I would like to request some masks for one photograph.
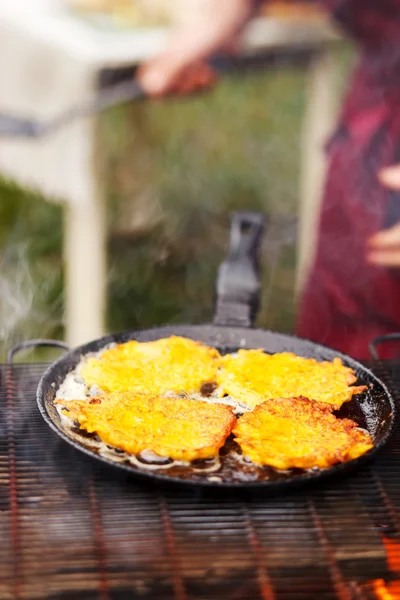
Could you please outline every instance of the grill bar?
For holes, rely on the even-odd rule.
[[[391,527],[392,532],[398,537],[400,538],[400,520],[397,514],[392,502],[383,485],[379,475],[376,471],[372,473],[375,484],[377,490],[378,490],[382,504],[385,509],[390,517]]]
[[[351,600],[351,596],[345,586],[344,582],[337,564],[330,544],[327,536],[324,530],[321,519],[316,508],[314,500],[309,497],[309,506],[311,515],[314,523],[317,530],[321,545],[325,554],[328,559],[331,578],[337,594],[338,600]]]
[[[20,542],[19,519],[18,492],[15,446],[14,435],[14,394],[13,367],[8,364],[5,371],[6,403],[6,417],[8,444],[8,461],[9,479],[8,484],[10,508],[9,512],[12,556],[12,577],[11,581],[12,593],[13,600],[21,600],[22,588],[20,569]]]
[[[395,593],[400,587],[400,432],[396,433],[392,443],[374,463],[349,477],[326,482],[314,488],[279,496],[267,496],[261,491],[216,494],[213,490],[159,488],[104,468],[64,444],[47,427],[36,410],[35,389],[44,365],[0,366],[0,600],[131,600],[343,600],[382,600],[384,594]],[[391,388],[400,391],[400,368],[384,363],[381,368],[395,376]]]
[[[159,495],[159,500],[161,515],[168,555],[171,565],[173,580],[173,587],[176,600],[187,600],[186,592],[181,570],[180,560],[177,552],[177,548],[172,524],[166,499]]]
[[[100,512],[93,479],[92,477],[88,483],[88,489],[90,506],[92,518],[92,523],[96,548],[99,573],[99,596],[100,600],[110,600],[109,587],[106,572],[107,572],[106,559],[106,552]]]
[[[260,589],[262,600],[275,600],[275,596],[268,574],[263,548],[258,535],[254,528],[248,507],[246,505],[242,505],[242,511],[244,516],[246,528],[251,549],[255,558],[255,561]]]
[[[350,584],[350,585],[352,597],[352,600],[368,600],[364,592],[360,586],[356,583],[354,582]]]

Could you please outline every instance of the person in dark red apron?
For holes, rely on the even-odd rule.
[[[353,75],[341,114],[337,130],[328,144],[329,167],[322,206],[315,261],[302,297],[297,322],[297,334],[320,342],[360,359],[368,357],[368,344],[375,337],[400,330],[400,269],[390,267],[389,259],[372,247],[380,241],[377,232],[394,226],[400,219],[400,194],[384,186],[378,174],[384,167],[400,161],[400,0],[331,0],[328,4],[333,14],[346,30],[357,42],[361,50],[359,63]],[[390,346],[384,346],[383,352],[391,352]]]
[[[359,45],[361,56],[350,83],[337,128],[327,145],[329,165],[320,219],[316,257],[300,302],[296,331],[299,335],[327,345],[360,359],[368,357],[368,346],[373,337],[400,330],[400,269],[382,248],[386,243],[391,229],[400,219],[400,193],[385,186],[380,176],[381,169],[400,162],[400,0],[320,0],[339,24]],[[171,91],[181,94],[213,84],[213,72],[203,61],[215,51],[234,38],[251,15],[257,3],[249,0],[204,0],[205,12],[196,23],[178,34],[164,53],[146,65],[141,74],[143,85],[150,94],[162,95]]]

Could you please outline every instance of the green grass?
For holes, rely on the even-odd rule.
[[[113,191],[113,210],[114,232],[111,256],[112,275],[110,321],[114,329],[162,322],[199,321],[211,318],[216,269],[226,250],[229,232],[229,216],[234,209],[261,210],[275,217],[293,216],[296,212],[298,180],[300,124],[304,101],[304,75],[296,69],[227,80],[211,95],[198,99],[132,107],[129,116],[117,110],[105,124],[105,136],[112,141],[109,148],[111,158],[110,187]],[[121,215],[131,215],[132,224],[127,233],[119,224]],[[140,215],[144,205],[150,213],[149,223],[140,224]],[[293,276],[288,291],[287,303],[291,304]],[[279,326],[290,329],[292,323],[286,319]],[[270,284],[268,272],[265,277],[266,285]],[[126,128],[125,118],[129,119],[131,126]],[[293,251],[291,261],[293,272]]]
[[[264,288],[259,324],[283,331],[292,331],[294,310],[293,303],[295,254],[293,240],[280,244],[280,224],[295,218],[297,213],[301,121],[305,99],[305,75],[301,70],[288,66],[279,70],[226,78],[213,93],[197,98],[138,104],[113,110],[104,116],[102,123],[103,144],[106,152],[109,223],[109,297],[108,328],[113,331],[162,323],[201,322],[212,318],[216,270],[227,249],[230,213],[235,210],[260,210],[271,215],[272,229],[263,246]],[[6,345],[15,340],[43,335],[63,337],[62,252],[62,209],[3,181],[0,185],[0,239],[1,257],[0,300],[0,336]]]

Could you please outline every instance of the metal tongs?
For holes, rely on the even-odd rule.
[[[41,138],[66,125],[78,119],[90,116],[117,105],[146,98],[147,96],[134,74],[130,80],[108,86],[98,93],[96,98],[86,103],[73,107],[46,121],[11,115],[0,112],[0,139],[5,137],[16,138],[29,138],[34,139]],[[238,59],[232,62],[232,58],[221,55],[214,58],[210,63],[215,69],[221,72],[230,70],[234,64],[247,64],[247,59]],[[202,91],[196,91],[193,95],[198,96]]]
[[[46,121],[43,121],[8,115],[0,112],[0,137],[41,138],[77,119],[86,117],[103,111],[119,104],[144,98],[145,94],[139,83],[135,80],[131,80],[116,84],[100,92],[96,98],[84,104],[75,106],[52,118]]]

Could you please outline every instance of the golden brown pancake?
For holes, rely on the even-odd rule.
[[[319,362],[313,359],[302,358],[291,353],[285,353],[270,355],[265,353],[261,350],[242,350],[238,351],[237,355],[225,355],[221,361],[222,367],[216,376],[221,395],[228,394],[247,406],[252,408],[270,398],[289,398],[301,396],[330,404],[337,409],[345,402],[351,400],[352,396],[365,390],[365,386],[351,387],[357,379],[353,370],[343,365],[341,358],[336,358],[331,362]]]
[[[216,373],[219,365],[220,355],[217,350],[185,338],[174,336],[152,342],[141,343],[134,341],[118,345],[103,352],[99,358],[89,358],[81,369],[81,374],[87,385],[96,385],[101,389],[107,392],[125,391],[129,390],[140,393],[161,394],[171,391],[192,393],[198,392],[204,383],[215,381]]]
[[[81,428],[90,433],[96,433],[104,443],[131,454],[136,455],[145,450],[150,450],[160,456],[183,461],[190,461],[215,457],[231,432],[236,421],[232,408],[228,406],[181,398],[169,398],[139,394],[132,392],[114,392],[88,400],[78,401],[59,400],[55,402],[64,406],[63,412],[69,417],[79,422]]]
[[[233,430],[234,435],[244,454],[257,464],[284,470],[292,468],[310,468],[314,467],[325,468],[357,458],[374,446],[368,433],[357,429],[358,425],[349,419],[338,419],[332,413],[332,405],[311,401],[306,398],[290,398],[269,400],[257,406],[253,411],[242,416]]]

